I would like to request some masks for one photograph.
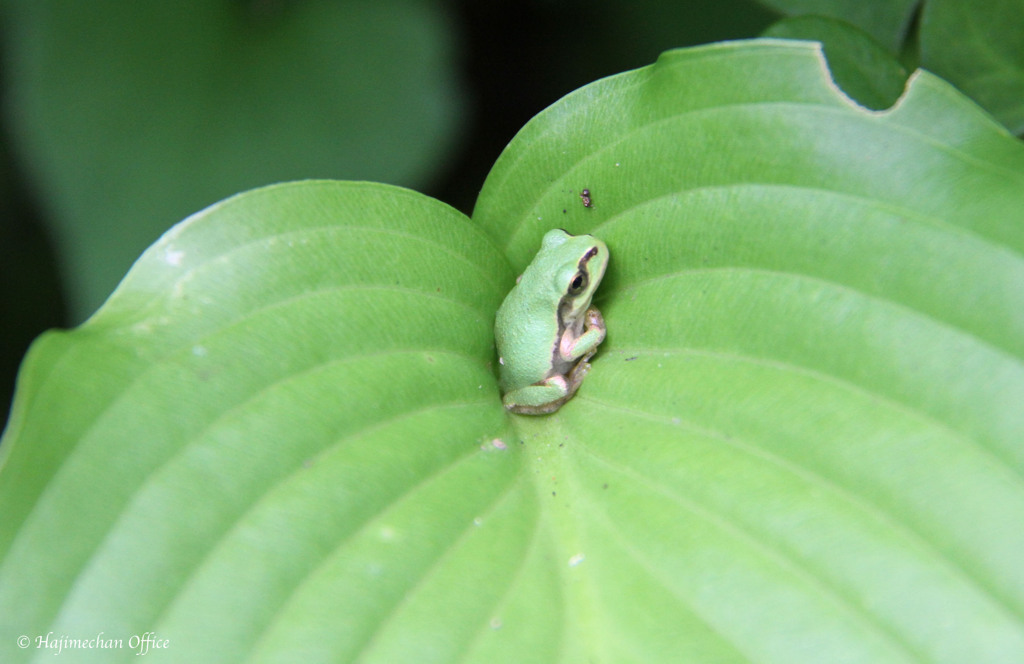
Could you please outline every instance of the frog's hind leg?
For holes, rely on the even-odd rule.
[[[570,390],[571,384],[562,376],[554,376],[534,384],[506,394],[503,401],[508,411],[523,414],[547,414],[555,411],[571,396],[575,389]]]
[[[581,358],[565,377],[558,375],[547,378],[543,381],[512,392],[506,395],[504,401],[506,409],[514,413],[539,415],[555,412],[574,396],[590,368],[589,359],[596,352],[592,350]]]

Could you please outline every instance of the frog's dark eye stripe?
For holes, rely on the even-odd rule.
[[[586,254],[582,256],[578,264],[578,268],[581,272],[586,270],[587,263],[595,256],[598,254],[598,249],[596,246],[589,249]]]
[[[590,260],[599,253],[596,246],[589,249],[581,258],[578,263],[578,271],[569,285],[567,294],[574,296],[585,290],[589,282],[589,276],[587,267]]]

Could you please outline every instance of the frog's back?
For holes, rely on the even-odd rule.
[[[501,386],[503,392],[530,385],[547,378],[552,366],[552,358],[558,334],[557,308],[553,309],[542,298],[526,296],[524,290],[517,287],[502,304],[496,315],[495,335],[500,361],[499,369]]]

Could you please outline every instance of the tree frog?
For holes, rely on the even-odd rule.
[[[604,320],[597,308],[591,306],[592,296],[603,278],[609,259],[609,250],[603,242],[589,235],[573,236],[559,228],[545,233],[539,252],[523,273],[496,313],[495,335],[499,356],[501,392],[506,409],[514,413],[537,415],[552,413],[573,397],[590,367],[588,362],[606,335]]]

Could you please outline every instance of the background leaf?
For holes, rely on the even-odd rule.
[[[111,291],[139,253],[176,220],[198,208],[238,191],[282,180],[318,177],[367,179],[422,186],[430,183],[437,161],[451,145],[462,107],[454,77],[451,40],[444,17],[428,1],[255,3],[196,0],[175,4],[105,0],[83,4],[31,0],[6,3],[7,79],[12,138],[26,160],[52,222],[67,272],[79,278],[68,282],[76,323],[92,313]]]
[[[816,45],[767,39],[666,53],[653,66],[594,83],[559,101],[524,128],[495,165],[470,222],[459,213],[422,196],[378,184],[302,183],[251,192],[209,209],[175,229],[146,253],[100,313],[76,331],[47,334],[34,347],[21,374],[12,422],[0,447],[0,616],[0,660],[52,657],[48,650],[16,650],[17,634],[122,635],[152,630],[173,643],[168,654],[187,661],[523,661],[531,661],[998,662],[1024,658],[1024,480],[1024,289],[1024,147],[950,86],[921,71],[892,111],[868,112],[835,88]],[[492,314],[547,228],[596,233],[609,244],[613,260],[597,298],[610,332],[579,395],[552,417],[504,416],[493,377]],[[135,658],[126,651],[74,653],[88,662]],[[581,205],[581,188],[591,189],[593,207]]]
[[[1018,135],[1024,133],[1024,49],[1021,44],[1024,33],[1024,4],[1021,0],[971,1],[930,0],[924,4],[921,20],[921,60],[932,70],[953,82]]]
[[[764,5],[789,16],[817,15],[837,18],[860,28],[891,50],[898,50],[906,36],[911,23],[913,13],[919,4],[918,0],[759,0]]]
[[[1016,135],[1024,133],[1024,52],[1021,47],[1021,36],[1024,32],[1024,0],[999,0],[992,2],[981,0],[926,0],[922,2],[881,0],[760,0],[764,4],[792,16],[820,15],[851,23],[871,35],[912,68],[920,66],[947,79],[991,113]],[[835,39],[834,29],[824,23],[817,26],[802,24],[799,38],[827,41]],[[831,57],[838,56],[838,44],[833,44]],[[915,12],[920,13],[919,20],[912,20]]]
[[[803,16],[778,21],[765,31],[764,36],[788,39],[805,39],[822,43],[831,75],[844,93],[870,109],[879,110],[887,109],[895,103],[904,90],[907,73],[885,49],[866,34],[849,24],[837,20],[813,16]]]

